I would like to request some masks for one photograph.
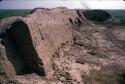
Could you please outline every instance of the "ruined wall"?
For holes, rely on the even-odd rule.
[[[66,46],[72,45],[74,37],[72,31],[73,33],[72,25],[69,19],[70,19],[73,21],[78,17],[76,12],[74,10],[70,10],[66,8],[56,8],[54,9],[46,10],[40,9],[31,13],[31,14],[26,17],[22,18],[20,18],[12,23],[10,25],[7,31],[7,32],[12,40],[18,53],[22,56],[22,59],[24,59],[24,63],[27,68],[33,70],[40,75],[45,76],[48,78],[48,79],[52,77],[53,73],[52,65],[53,63],[53,57],[58,54],[58,50],[63,46],[65,45]]]

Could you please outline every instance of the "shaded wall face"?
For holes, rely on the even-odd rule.
[[[2,61],[6,63],[4,66],[8,67],[8,70],[6,68],[7,73],[9,71],[10,72],[16,72],[12,74],[14,75],[17,74],[17,75],[21,75],[27,73],[25,72],[27,68],[26,69],[25,64],[22,56],[20,55],[15,47],[15,45],[12,40],[7,33],[2,39],[2,45],[0,45],[2,48],[0,51],[1,52],[3,53],[1,55],[8,61]],[[1,61],[1,57],[0,59]]]
[[[25,23],[21,21],[18,21],[13,24],[12,25],[12,26],[8,31],[10,37],[13,41],[13,44],[15,44],[16,48],[20,54],[24,59],[24,61],[26,64],[27,68],[28,68],[35,71],[40,75],[45,75],[43,68],[43,66],[42,59],[41,61],[38,57],[38,55],[34,47],[33,46],[32,40],[28,27]]]

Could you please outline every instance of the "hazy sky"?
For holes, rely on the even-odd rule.
[[[38,7],[52,8],[60,6],[65,6],[69,8],[82,8],[97,9],[124,9],[125,11],[125,2],[122,0],[4,0],[0,2],[0,9],[32,9]]]

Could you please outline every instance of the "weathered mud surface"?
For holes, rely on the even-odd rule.
[[[65,8],[60,8],[48,9],[38,8],[31,11],[31,14],[25,17],[11,17],[0,21],[0,42],[1,40],[0,49],[0,83],[5,84],[125,84],[125,47],[124,49],[125,41],[125,26],[122,24],[113,22],[113,21],[107,19],[112,17],[107,13],[103,14],[108,17],[102,18],[100,22],[100,17],[94,13],[94,17],[99,17],[98,21],[91,19],[88,20],[85,14],[87,12],[80,10],[72,10]],[[87,11],[88,15],[90,13]],[[91,18],[91,13],[90,16]]]

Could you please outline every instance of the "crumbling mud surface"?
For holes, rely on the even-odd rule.
[[[12,17],[4,19],[0,21],[0,79],[0,83],[5,84],[125,84],[125,50],[124,46],[125,42],[125,27],[123,24],[117,23],[110,21],[111,15],[103,11],[97,11],[92,14],[93,11],[87,11],[88,16],[85,15],[86,11],[80,10],[73,10],[61,7],[51,9],[37,8],[32,11],[28,16],[24,17]],[[96,18],[89,19],[86,17],[92,17],[95,16],[100,20],[95,20]],[[100,18],[100,15],[105,15],[105,18]]]

